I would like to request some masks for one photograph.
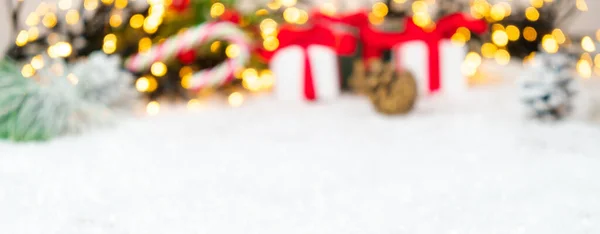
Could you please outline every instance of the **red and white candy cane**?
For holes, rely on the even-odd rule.
[[[239,49],[239,53],[234,58],[230,58],[223,63],[213,68],[200,71],[192,75],[190,86],[191,89],[199,89],[208,86],[216,86],[221,85],[231,80],[235,72],[243,68],[250,58],[250,49],[247,37],[242,30],[238,28],[235,24],[228,22],[212,22],[199,25],[189,29],[183,33],[172,37],[161,43],[152,47],[148,51],[134,55],[126,61],[126,66],[130,71],[139,72],[149,69],[153,63],[166,61],[175,58],[177,54],[194,48],[216,39],[227,41]]]

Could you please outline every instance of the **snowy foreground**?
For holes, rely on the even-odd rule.
[[[0,142],[0,234],[190,234],[194,233],[303,234],[319,233],[330,234],[567,234],[600,233],[600,125],[580,118],[554,124],[525,120],[513,91],[507,86],[475,89],[464,98],[454,100],[431,98],[421,101],[417,110],[408,116],[386,117],[374,112],[364,97],[347,96],[336,102],[316,104],[293,104],[277,102],[267,98],[250,98],[242,107],[232,108],[220,103],[207,104],[197,111],[189,111],[181,107],[164,108],[158,116],[127,120],[115,127],[78,136],[63,137],[47,143],[19,144]]]

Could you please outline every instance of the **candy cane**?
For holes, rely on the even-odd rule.
[[[198,72],[192,75],[190,86],[191,89],[199,89],[206,86],[221,85],[227,82],[232,78],[234,73],[243,67],[250,58],[250,49],[247,37],[236,25],[229,22],[212,22],[199,25],[190,29],[179,35],[174,36],[159,44],[154,46],[145,52],[139,53],[133,56],[126,61],[126,67],[133,72],[139,72],[149,69],[153,63],[173,59],[178,53],[189,50],[215,39],[224,40],[239,48],[239,53],[236,57],[231,58],[211,69],[206,69]]]

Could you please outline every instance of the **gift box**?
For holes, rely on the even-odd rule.
[[[273,73],[276,79],[274,89],[275,96],[283,100],[306,100],[310,101],[321,100],[329,100],[338,97],[341,91],[339,68],[336,46],[337,41],[335,36],[331,30],[317,24],[304,27],[292,26],[290,25],[282,27],[278,35],[279,43],[278,49],[269,53],[263,51],[263,55],[269,62],[269,66]]]
[[[485,21],[473,19],[464,14],[452,14],[441,19],[435,24],[435,29],[428,31],[414,24],[411,19],[407,19],[405,25],[405,31],[397,39],[396,43],[393,47],[395,64],[396,62],[398,69],[407,69],[414,75],[421,93],[426,94],[432,94],[442,90],[445,94],[455,95],[459,95],[465,92],[468,87],[468,79],[462,74],[461,67],[467,52],[467,48],[463,45],[451,42],[450,38],[454,35],[459,28],[463,27],[475,33],[483,33],[487,28]]]

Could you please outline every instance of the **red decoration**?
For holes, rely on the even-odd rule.
[[[300,47],[303,52],[303,63],[304,71],[303,86],[304,98],[307,100],[313,101],[319,98],[315,89],[316,83],[313,76],[313,66],[317,65],[311,63],[311,58],[309,54],[309,47],[314,46],[322,46],[330,48],[334,53],[335,51],[337,41],[335,36],[331,30],[321,25],[316,24],[307,29],[299,28],[295,26],[287,25],[282,27],[278,35],[279,42],[279,46],[277,50],[270,52],[263,50],[258,51],[263,57],[270,61],[277,53],[289,47],[296,46]],[[339,86],[339,77],[325,77],[328,79],[336,79],[337,86]],[[322,64],[318,64],[322,66],[327,66]],[[337,72],[337,68],[334,68]]]
[[[228,9],[226,9],[224,13],[221,15],[219,19],[225,21],[231,22],[237,24],[239,24],[241,21],[241,14],[238,12],[234,10]]]
[[[178,60],[183,64],[188,65],[194,62],[196,58],[196,51],[192,49],[189,50],[180,52],[177,55]]]
[[[182,12],[189,8],[190,2],[190,0],[173,0],[170,6],[170,8],[178,12]]]
[[[422,28],[414,24],[411,18],[405,18],[405,31],[396,33],[379,31],[370,25],[367,12],[364,11],[347,15],[333,16],[329,16],[319,13],[314,13],[313,17],[315,21],[335,22],[342,23],[353,26],[359,29],[359,39],[363,46],[363,59],[367,60],[371,58],[380,58],[383,51],[391,49],[403,43],[417,40],[425,42],[429,50],[429,84],[428,91],[434,92],[440,89],[440,62],[439,45],[440,41],[450,38],[460,27],[464,27],[475,33],[481,34],[487,30],[487,25],[485,21],[474,19],[463,13],[458,13],[446,16],[439,20],[432,31],[426,31]]]

